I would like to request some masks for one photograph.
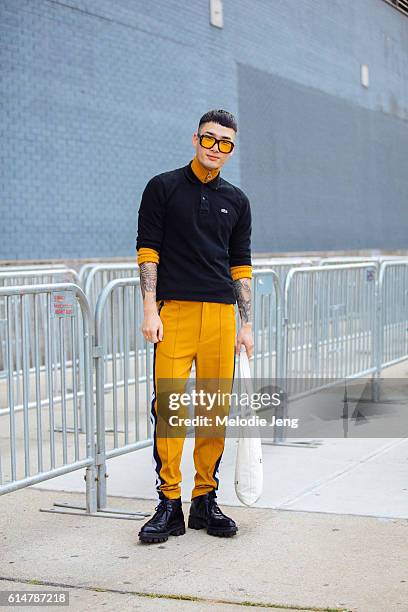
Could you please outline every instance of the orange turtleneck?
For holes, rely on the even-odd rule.
[[[204,166],[202,164],[198,159],[196,155],[195,155],[191,163],[191,168],[196,176],[200,179],[201,182],[205,183],[210,181],[214,179],[220,172],[220,168],[217,168],[210,170]]]
[[[214,179],[219,173],[221,169],[218,168],[211,170],[202,165],[195,155],[191,163],[191,168],[194,173],[201,182],[205,183]],[[140,248],[137,254],[137,261],[138,265],[147,262],[159,263],[159,253],[157,250],[149,248]],[[230,267],[231,275],[233,281],[243,278],[252,278],[252,266],[245,265],[243,266],[236,266]]]

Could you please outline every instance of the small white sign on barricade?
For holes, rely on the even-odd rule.
[[[52,293],[51,314],[52,318],[63,317],[75,317],[75,299],[74,294],[70,291],[53,291]]]

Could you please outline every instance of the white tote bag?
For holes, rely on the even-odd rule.
[[[235,489],[238,499],[244,504],[249,506],[254,504],[261,497],[263,485],[262,447],[259,427],[240,425],[235,470]],[[251,375],[249,361],[245,350],[240,353],[239,359],[240,373],[243,389],[250,397],[253,392]]]

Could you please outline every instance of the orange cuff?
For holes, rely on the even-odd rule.
[[[242,266],[234,266],[230,268],[232,279],[234,281],[243,278],[252,278],[252,266],[250,265],[244,265]]]
[[[137,264],[139,265],[146,262],[159,263],[159,252],[154,249],[148,248],[140,248],[137,253]]]

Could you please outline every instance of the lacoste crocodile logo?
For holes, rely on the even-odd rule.
[[[228,214],[228,210],[224,208],[222,208],[219,210],[223,213],[224,213]]]

